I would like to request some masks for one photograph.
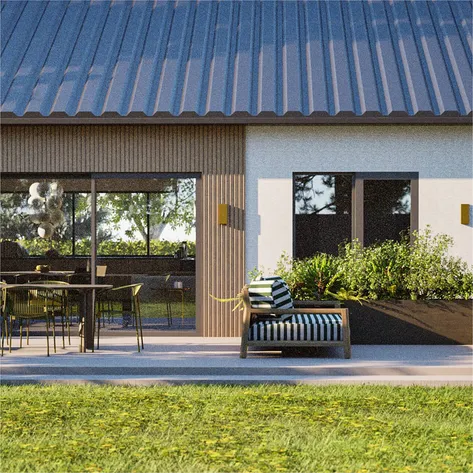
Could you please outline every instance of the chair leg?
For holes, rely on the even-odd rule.
[[[62,348],[65,349],[65,316],[63,311],[61,311],[61,320],[62,338]]]
[[[102,314],[100,313],[98,314],[97,315],[97,349],[99,349],[100,345],[99,346],[100,340],[100,327],[101,319],[100,321]],[[95,328],[95,324],[94,322],[94,326]]]
[[[137,306],[137,313],[138,317],[139,325],[141,340],[141,348],[144,349],[143,332],[142,324],[141,311],[139,298],[137,296],[137,302],[136,300]]]
[[[20,339],[19,347],[22,348],[22,343],[23,327],[23,323],[22,319],[19,319],[19,325],[20,337],[19,341]]]
[[[47,354],[48,358],[50,356],[49,343],[49,318],[46,311],[46,330],[47,348]]]
[[[6,319],[2,319],[4,318],[2,316],[1,327],[1,355],[3,358],[4,352],[4,343],[6,330]]]
[[[242,338],[240,352],[240,358],[247,358],[248,347],[247,342],[247,341]]]
[[[139,330],[137,318],[137,314],[135,309],[133,312],[133,319],[135,326],[136,335],[137,341],[138,352],[140,352],[140,347]]]
[[[9,326],[10,324],[9,337],[10,341],[9,346],[9,351],[11,354],[12,348],[12,341],[13,323],[13,317],[10,316],[10,321]]]
[[[168,323],[168,327],[171,327],[172,325],[172,312],[171,301],[168,299],[166,302],[167,313]]]
[[[346,359],[350,359],[351,357],[351,345],[349,344],[345,344],[344,347],[344,358]]]
[[[67,308],[66,309],[66,324],[68,336],[68,343],[69,347],[71,345],[70,330],[71,314]]]
[[[55,352],[56,354],[56,342],[55,321],[55,317],[53,313],[52,327],[53,339],[54,354]]]
[[[133,298],[131,304],[131,308],[132,320],[135,327],[136,336],[137,340],[137,344],[138,352],[140,352],[140,347],[139,330],[137,316],[138,318],[137,309],[136,300],[137,299]]]

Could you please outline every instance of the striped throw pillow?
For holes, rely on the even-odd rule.
[[[290,309],[294,307],[292,298],[288,287],[284,280],[278,277],[270,277],[252,281],[249,286],[249,297],[252,308],[267,308]],[[280,317],[283,318],[291,317],[291,314],[286,314]]]

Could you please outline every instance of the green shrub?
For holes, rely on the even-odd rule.
[[[306,300],[313,299],[315,294],[316,299],[321,300],[331,291],[337,286],[337,279],[339,274],[338,265],[338,258],[329,254],[319,253],[312,257],[300,260],[295,260],[291,262],[287,254],[283,255],[278,264],[277,274],[281,276],[288,284],[295,299],[300,300]]]
[[[382,299],[404,299],[409,297],[406,285],[406,278],[410,270],[410,246],[408,240],[404,239],[399,242],[390,240],[364,248],[356,241],[341,248],[339,259],[340,283],[347,290],[356,292],[365,298],[373,300]]]
[[[146,256],[147,252],[146,241],[109,240],[98,242],[97,254],[101,256]],[[30,256],[43,256],[51,248],[56,249],[61,256],[72,256],[72,241],[68,240],[61,241],[47,240],[39,238],[33,239],[21,239],[15,240],[17,243],[27,250]],[[175,242],[164,240],[152,240],[150,243],[150,255],[165,255],[172,256],[181,247],[181,242]],[[79,256],[86,256],[90,255],[91,247],[91,240],[86,238],[75,241],[75,254]],[[195,255],[195,242],[187,242],[189,255]]]
[[[414,232],[415,240],[410,252],[410,269],[406,277],[406,287],[410,293],[412,299],[451,299],[462,298],[467,299],[473,297],[473,276],[466,263],[459,258],[453,257],[447,253],[453,244],[453,239],[446,234],[433,235],[429,227],[423,232]]]
[[[424,232],[414,232],[414,241],[412,245],[407,237],[398,242],[390,240],[363,248],[356,240],[341,247],[337,256],[319,253],[310,258],[299,260],[291,260],[285,253],[277,263],[276,273],[286,280],[295,299],[300,300],[314,299],[325,300],[334,299],[375,300],[398,299],[439,299],[448,300],[473,298],[473,272],[464,261],[448,254],[453,242],[452,238],[446,235],[433,235],[429,227]]]

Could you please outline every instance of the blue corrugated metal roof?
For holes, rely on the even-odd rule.
[[[4,117],[42,116],[269,117],[397,116],[402,117],[437,116],[466,117],[472,114],[472,2],[468,0],[406,1],[402,0],[236,1],[24,1],[10,0],[1,3],[1,112]]]

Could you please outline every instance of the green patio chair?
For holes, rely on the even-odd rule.
[[[30,321],[35,320],[43,320],[45,324],[47,347],[47,356],[50,356],[49,333],[50,328],[52,325],[52,330],[54,350],[56,354],[55,321],[55,317],[50,315],[55,313],[57,308],[61,308],[61,303],[53,291],[46,289],[35,289],[18,287],[8,289],[7,293],[11,305],[8,313],[9,319],[9,332],[10,342],[9,349],[11,353],[12,345],[13,321],[19,320],[19,342],[20,348],[22,348],[23,330],[23,322],[27,321],[27,344],[29,344],[29,337]]]
[[[65,349],[65,338],[64,325],[66,325],[68,336],[68,344],[71,345],[70,332],[70,320],[72,313],[72,308],[69,302],[69,291],[65,290],[52,290],[50,293],[51,298],[48,302],[48,309],[51,313],[51,318],[59,316],[61,317],[61,323],[63,347]],[[40,280],[35,282],[35,284],[53,285],[52,284],[64,286],[68,286],[70,283],[60,280]]]
[[[11,299],[7,295],[7,291],[3,286],[7,284],[3,281],[0,281],[0,324],[1,346],[1,356],[5,355],[4,354],[4,344],[6,339],[8,344],[8,314],[11,304],[10,305]]]
[[[143,334],[140,305],[139,293],[144,283],[138,283],[129,285],[117,287],[103,292],[98,295],[97,300],[98,309],[96,313],[97,324],[97,349],[99,349],[100,337],[100,330],[101,320],[103,323],[106,316],[109,320],[115,315],[119,315],[123,316],[128,314],[132,316],[136,332],[138,352],[140,352],[140,347],[144,350]]]

